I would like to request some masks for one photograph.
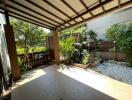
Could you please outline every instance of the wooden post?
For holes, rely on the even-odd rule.
[[[5,24],[4,27],[5,35],[7,46],[8,53],[11,67],[12,76],[14,81],[18,80],[19,79],[20,79],[21,74],[20,73],[20,69],[18,65],[18,62],[16,48],[15,41],[13,31],[13,27],[11,25]]]
[[[59,42],[58,33],[59,32],[55,31],[53,33],[53,44],[54,48],[55,60],[56,64],[60,64],[60,53]]]

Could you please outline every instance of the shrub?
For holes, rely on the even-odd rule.
[[[128,59],[128,66],[131,67],[132,67],[132,58]]]
[[[70,58],[71,58],[72,55],[75,49],[75,47],[73,45],[75,40],[74,39],[70,37],[71,38],[68,38],[60,40],[59,45],[60,43],[60,48],[61,52],[65,58],[66,56],[68,60]]]
[[[106,30],[106,38],[107,38],[112,41],[116,41],[116,43],[119,39],[120,41],[120,36],[126,32],[127,26],[124,24],[115,24],[113,25],[109,28]]]
[[[97,36],[96,32],[93,31],[93,30],[89,30],[91,31],[88,31],[89,38],[91,42],[95,40],[96,40]]]
[[[17,54],[24,54],[25,53],[25,49],[24,48],[20,48],[18,49],[17,50]]]
[[[112,25],[108,30],[107,28],[106,36],[109,40],[116,41],[117,46],[119,50],[120,51],[127,52],[131,52],[132,50],[132,33],[131,26],[132,28],[132,23],[128,25],[124,24],[116,24]]]
[[[18,64],[20,67],[21,72],[24,73],[27,69],[26,65],[24,63],[23,65],[23,60],[18,57]]]
[[[127,61],[129,66],[132,66],[132,55],[131,57],[132,51],[132,23],[128,24],[130,25],[122,24],[117,24],[113,25],[108,29],[107,30],[107,36],[109,40],[116,41],[117,46],[120,52],[121,51],[126,53],[128,58],[127,57],[128,60]]]
[[[46,51],[48,49],[44,47],[38,47],[40,46],[36,47],[33,47],[29,49],[29,53],[38,52]]]
[[[110,47],[109,52],[115,52],[116,51],[115,48],[111,48]]]
[[[86,65],[87,64],[89,63],[90,58],[90,54],[88,52],[83,55],[82,64]]]
[[[125,33],[120,36],[120,40],[118,42],[118,46],[120,47],[121,51],[123,51],[127,53],[132,52],[132,30],[127,30]]]
[[[39,47],[31,47],[28,51],[28,53],[39,52],[46,51],[47,49],[48,48],[37,46]],[[25,49],[24,48],[21,48],[17,49],[17,54],[25,54]]]

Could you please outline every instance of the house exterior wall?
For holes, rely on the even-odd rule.
[[[7,79],[8,77],[8,73],[10,69],[10,64],[9,57],[7,49],[7,46],[5,38],[5,34],[3,24],[5,24],[5,20],[3,15],[1,13],[0,15],[0,54],[1,58],[4,71],[5,78]]]
[[[112,13],[108,15],[105,15],[105,16],[94,19],[88,22],[87,21],[87,26],[88,30],[92,30],[96,32],[98,34],[97,38],[100,39],[106,39],[105,36],[107,28],[109,28],[111,25],[119,23],[127,23],[132,22],[132,7],[128,8],[123,10],[121,10],[117,12]]]

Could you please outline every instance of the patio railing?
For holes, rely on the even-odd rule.
[[[46,65],[50,63],[49,62],[53,59],[54,59],[54,54],[53,50],[51,50],[47,51],[40,52],[28,53],[25,57],[25,54],[19,54],[18,57],[21,62],[20,67],[25,66],[26,66],[27,69],[31,69],[42,65]]]

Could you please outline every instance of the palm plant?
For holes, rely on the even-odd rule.
[[[74,43],[74,38],[70,37],[71,38],[62,39],[60,42],[60,48],[62,55],[63,53],[64,59],[65,60],[71,61],[70,60],[75,49],[73,45]]]

